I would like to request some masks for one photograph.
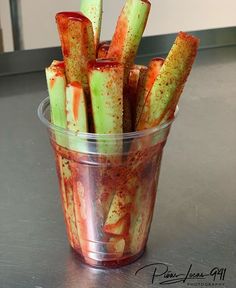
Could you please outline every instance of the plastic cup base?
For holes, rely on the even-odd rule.
[[[122,267],[130,264],[141,258],[145,251],[146,247],[145,247],[137,254],[130,256],[124,257],[120,259],[114,260],[99,261],[88,257],[84,257],[73,248],[71,246],[71,249],[76,258],[78,258],[82,263],[87,265],[91,267],[103,269],[113,269]]]

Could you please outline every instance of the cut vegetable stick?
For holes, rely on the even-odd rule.
[[[79,82],[72,82],[67,86],[66,91],[66,102],[67,122],[67,126],[69,130],[76,132],[88,132],[87,116],[86,107],[86,102],[85,97],[82,86]]]
[[[123,63],[125,68],[124,77],[124,114],[123,118],[124,126],[124,132],[126,133],[132,131],[132,119],[131,106],[127,97],[127,87],[129,75],[129,68],[133,65],[137,50],[143,34],[146,24],[150,10],[151,5],[149,1],[145,0],[127,0],[122,11],[118,21],[114,35],[108,51],[107,58],[111,58],[116,60],[121,63]]]
[[[96,233],[93,229],[92,221],[94,214],[92,207],[91,201],[85,197],[85,191],[90,191],[92,188],[88,180],[91,173],[89,167],[86,167],[82,170],[78,169],[76,161],[75,163],[72,163],[73,183],[74,203],[76,203],[75,207],[75,211],[77,227],[78,232],[80,236],[80,244],[82,252],[85,256],[92,249],[91,244],[84,239],[95,239],[95,233]],[[70,131],[79,132],[88,132],[87,114],[86,107],[86,102],[85,97],[82,86],[79,82],[72,82],[67,86],[66,91],[66,101],[67,123],[67,127]],[[87,151],[87,144],[86,140],[84,140],[72,137],[69,137],[69,144],[70,150],[72,150],[80,152]],[[82,161],[86,161],[86,156],[81,156],[84,154],[81,154],[80,159]]]
[[[73,198],[74,194],[72,182],[72,174],[70,165],[70,161],[68,159],[68,155],[61,154],[62,147],[55,145],[56,153],[55,151],[57,166],[57,170],[60,183],[61,196],[62,200],[62,204],[64,212],[65,221],[67,226],[67,232],[69,236],[70,245],[76,249],[81,248],[80,237],[80,233],[78,223],[76,218],[75,209],[75,203]]]
[[[50,100],[51,112],[51,122],[56,125],[62,128],[67,128],[66,100],[66,82],[64,66],[64,62],[54,60],[52,64],[49,68],[46,68],[46,75],[47,81]],[[56,154],[58,169],[58,174],[60,181],[60,186],[62,198],[62,202],[63,208],[65,212],[65,220],[67,224],[67,228],[70,241],[72,247],[76,248],[80,247],[79,236],[80,234],[76,222],[75,208],[73,198],[73,188],[70,184],[70,180],[72,176],[70,168],[70,164],[67,158],[64,158],[57,150]],[[67,137],[60,133],[55,132],[55,139],[56,143],[65,148],[69,148],[69,142]]]
[[[51,119],[52,123],[60,127],[65,128],[66,128],[67,124],[65,109],[66,95],[65,93],[66,81],[64,70],[62,62],[57,61],[53,61],[52,65],[45,70],[48,90],[49,94],[51,111]]]
[[[119,213],[122,211],[116,211],[118,212],[113,212],[109,214],[106,222],[103,228],[104,232],[105,232],[112,235],[116,235],[124,237],[128,236],[130,224],[130,214],[128,213],[121,217]],[[127,209],[128,211],[128,206]]]
[[[124,186],[117,187],[117,190],[113,198],[105,223],[104,228],[103,228],[105,232],[115,235],[126,236],[129,231],[130,225],[130,215],[132,204],[133,199],[137,188],[137,178],[133,175],[126,175],[127,179],[124,183],[126,183],[124,189]]]
[[[88,70],[89,72],[89,80],[91,92],[91,96],[93,113],[96,133],[103,134],[111,134],[122,133],[122,118],[123,110],[122,106],[123,82],[123,66],[115,61],[103,59],[98,59],[98,60],[89,62]]]
[[[88,93],[89,89],[88,85],[87,66],[88,61],[95,59],[96,54],[95,50],[94,39],[92,24],[89,19],[85,17],[82,13],[76,12],[61,12],[56,15],[56,19],[62,47],[62,51],[64,59],[65,65],[66,76],[68,83],[72,82],[77,81],[82,84],[85,92]]]
[[[173,119],[175,115],[177,105],[178,105],[179,100],[184,88],[184,84],[182,88],[182,89],[179,90],[179,92],[174,98],[171,102],[170,106],[167,111],[161,122],[161,124],[165,124],[164,123]]]
[[[97,229],[94,223],[95,219],[95,211],[93,210],[93,206],[92,199],[90,199],[88,193],[92,187],[91,188],[90,183],[87,178],[86,180],[85,182],[83,178],[83,181],[74,181],[73,185],[74,192],[75,190],[74,196],[74,200],[76,204],[75,209],[77,224],[78,229],[79,227],[80,237],[80,243],[82,252],[84,256],[88,254],[93,251],[93,245],[92,241],[97,239]],[[88,168],[86,168],[87,177],[89,178]]]
[[[123,256],[123,254],[125,247],[125,240],[123,238],[119,237],[111,237],[109,240],[109,244],[107,245],[107,249],[109,253],[113,254],[114,252],[114,258],[121,257]]]
[[[148,95],[156,79],[160,72],[162,66],[164,62],[164,59],[162,58],[155,58],[151,60],[149,64],[147,74],[145,79],[143,79],[143,83],[139,86],[137,98],[138,98],[137,101],[136,118],[136,122],[135,124],[136,126],[140,118],[142,111],[143,111],[145,102]]]
[[[131,67],[129,76],[128,85],[129,97],[131,92],[133,94],[132,96],[136,94],[137,92],[137,88],[139,79],[140,69],[139,70],[138,65],[133,65],[135,66]],[[132,98],[129,99],[132,100]]]
[[[98,45],[97,52],[97,58],[106,58],[107,56],[110,45],[110,42],[106,41],[103,42],[102,42]]]
[[[133,65],[130,70],[128,86],[129,86],[129,91],[132,93],[137,94],[137,92],[140,76],[142,77],[141,75],[146,73],[146,72],[148,68],[146,66],[142,65]]]
[[[197,49],[199,44],[199,40],[195,37],[183,32],[180,32],[177,37],[175,42],[161,69],[159,76],[157,77],[153,86],[147,98],[141,115],[137,125],[137,131],[157,126],[161,122],[168,110],[172,101],[179,93],[186,81],[190,72],[195,58],[197,53]]]
[[[67,123],[67,127],[70,131],[77,132],[88,132],[88,125],[87,116],[86,101],[82,86],[79,82],[73,82],[68,85],[67,84],[66,93],[66,103]],[[70,136],[72,137],[69,137],[69,145],[71,150],[77,151],[82,153],[83,151],[87,151],[87,143],[85,139],[80,138],[79,140],[74,137]]]
[[[162,155],[163,144],[153,146],[149,153],[149,156],[145,160],[139,156],[142,159],[143,163],[134,159],[130,160],[133,164],[131,169],[140,170],[141,173],[138,178],[137,176],[135,193],[134,197],[132,201],[131,216],[131,221],[129,235],[129,239],[128,244],[130,251],[135,254],[140,252],[144,246],[152,215],[155,202],[158,180],[159,178],[160,166]],[[148,155],[143,151],[144,155]],[[148,167],[148,173],[146,168]],[[144,162],[146,164],[143,166]],[[145,177],[143,174],[144,171]],[[131,179],[134,181],[134,178]]]
[[[144,89],[144,82],[146,78],[147,69],[148,69],[146,66],[142,65],[135,65],[131,68],[130,72],[128,86],[128,94],[131,110],[132,126],[132,130],[134,130],[135,126],[136,113],[137,103],[139,95]]]
[[[81,5],[80,9],[82,13],[83,13],[89,18],[92,23],[94,34],[94,38],[95,48],[97,47],[99,42],[101,30],[102,15],[102,11],[103,1],[101,0],[81,0]]]
[[[128,133],[132,131],[132,112],[131,106],[128,95],[128,90],[126,90],[125,92],[124,90],[123,101],[123,133]]]
[[[145,91],[146,95],[144,96],[147,96],[151,89],[157,77],[160,73],[160,71],[164,63],[165,59],[158,57],[157,58],[153,58],[150,62],[148,68],[148,72],[145,84]]]
[[[89,62],[88,68],[89,74],[89,78],[93,115],[96,134],[115,134],[123,132],[123,80],[124,70],[123,65],[115,61],[105,59],[98,59],[98,60]],[[109,208],[107,206],[111,203],[116,187],[114,187],[114,191],[110,190],[106,191],[106,183],[98,183],[99,196],[101,194],[101,207],[102,217],[105,221]],[[122,141],[117,140],[117,144],[114,145],[114,141],[111,141],[111,145],[104,140],[99,138],[97,142],[98,151],[102,154],[118,154],[118,159],[120,154],[122,151]],[[126,217],[115,227],[113,227],[121,232],[123,231],[124,221],[126,224]],[[109,156],[108,160],[114,162],[113,158]],[[105,196],[106,201],[102,201],[104,200],[103,196]],[[109,195],[105,195],[108,191]]]
[[[122,11],[117,24],[116,29],[108,53],[107,57],[112,58],[125,65],[125,82],[129,75],[129,68],[133,65],[134,61],[138,48],[140,42],[144,31],[149,14],[151,5],[149,1],[145,0],[127,0]]]
[[[97,186],[100,187],[98,197],[99,200],[98,200],[101,206],[101,213],[100,213],[104,223],[105,221],[109,211],[114,194],[112,187],[106,185],[105,181],[99,181],[101,182],[97,182]],[[103,175],[107,175],[107,168],[104,168],[100,173],[100,178],[104,177],[106,180],[106,176]]]
[[[71,176],[71,173],[68,165],[68,161],[59,154],[56,154],[56,158],[58,170],[58,174],[60,181],[61,197],[62,201],[62,205],[64,213],[64,217],[66,225],[68,237],[70,243],[73,248],[78,249],[80,248],[79,234],[77,229],[77,225],[75,215],[74,205],[73,198],[73,193],[71,185],[69,180]]]
[[[124,73],[123,65],[115,61],[98,59],[98,60],[89,62],[88,68],[89,74],[89,79],[91,95],[92,106],[95,129],[96,133],[101,134],[115,134],[123,132],[123,118],[122,120],[123,112],[123,71]],[[109,153],[120,152],[122,148],[121,146],[118,150],[120,151],[114,151],[114,147],[106,147],[106,143],[99,142],[100,152]]]
[[[150,162],[153,166],[151,170],[151,176],[149,173],[149,179],[142,179],[135,195],[134,199],[132,203],[133,204],[131,216],[131,222],[129,234],[130,236],[130,241],[129,243],[130,247],[130,251],[134,254],[139,253],[145,245],[146,238],[148,233],[148,229],[151,221],[154,208],[156,195],[157,185],[157,179],[159,178],[160,166],[160,162],[162,157],[162,153],[160,154],[157,153]],[[158,159],[154,158],[158,157]]]
[[[99,204],[97,207],[97,199],[98,187],[96,181],[91,181],[91,179],[95,179],[94,170],[92,166],[86,163],[90,163],[91,157],[84,153],[78,154],[77,152],[73,153],[71,150],[70,153],[71,159],[70,164],[72,173],[74,197],[75,209],[77,225],[80,235],[80,242],[82,253],[84,257],[95,257],[92,253],[96,251],[96,241],[103,241],[103,236],[102,227],[103,223],[101,218],[98,215],[98,209],[100,208]]]

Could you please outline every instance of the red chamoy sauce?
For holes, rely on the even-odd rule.
[[[61,18],[72,19],[76,21],[90,22],[90,21],[83,13],[79,12],[60,12],[56,14],[56,18],[57,22],[59,19],[59,22]]]
[[[82,87],[80,83],[78,82],[73,82],[68,85],[75,88],[73,91],[73,110],[74,120],[77,121],[79,116],[78,114],[79,110],[79,105],[80,101],[81,93],[83,93]]]
[[[69,57],[70,53],[69,40],[68,29],[69,21],[78,21],[85,25],[91,24],[90,20],[82,13],[80,12],[60,12],[56,14],[56,20],[58,27],[60,37],[62,46],[62,49],[64,57]]]
[[[97,60],[93,60],[88,63],[88,70],[103,70],[107,68],[111,68],[120,67],[122,66],[122,64],[118,62],[113,60],[114,59],[95,59]]]

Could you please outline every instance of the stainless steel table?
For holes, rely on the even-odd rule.
[[[139,268],[152,263],[167,263],[163,266],[157,265],[156,275],[164,267],[178,274],[186,274],[191,264],[192,272],[208,274],[214,267],[226,268],[225,281],[219,280],[219,274],[214,282],[232,288],[236,286],[236,155],[236,46],[205,50],[200,52],[180,105],[181,109],[180,114],[171,132],[163,160],[156,208],[147,250],[142,258],[136,262],[121,269],[109,270],[100,270],[87,267],[79,262],[68,246],[61,209],[54,163],[46,131],[37,118],[36,111],[39,102],[47,96],[45,81],[43,73],[36,73],[0,78],[0,288],[47,288],[112,287],[116,288],[151,287],[163,287],[159,283],[165,279],[161,276],[152,278],[155,266],[150,266],[134,274]],[[205,276],[204,280],[189,280],[166,286],[169,287],[190,287],[190,283],[213,283],[213,276]],[[149,59],[138,59],[144,63]]]

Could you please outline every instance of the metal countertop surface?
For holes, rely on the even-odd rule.
[[[218,275],[216,282],[230,288],[236,285],[236,154],[236,46],[200,51],[180,104],[180,112],[170,134],[163,158],[156,207],[147,248],[144,256],[134,263],[120,269],[104,270],[91,268],[79,262],[68,246],[58,190],[57,180],[53,157],[46,130],[37,118],[36,110],[41,100],[47,96],[46,85],[43,72],[0,78],[0,288],[50,288],[111,287],[117,288],[150,287],[191,287],[190,283],[213,283],[213,276],[206,276],[204,280],[189,280],[165,286],[159,284],[163,276],[152,278],[155,266],[149,266],[135,275],[136,270],[146,265],[154,263],[164,263],[173,273],[186,274],[191,264],[193,273],[208,273],[215,267],[226,268],[225,281],[220,281]],[[139,58],[139,62],[146,63],[148,59]]]

